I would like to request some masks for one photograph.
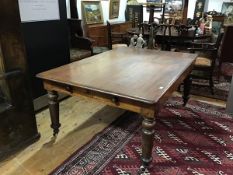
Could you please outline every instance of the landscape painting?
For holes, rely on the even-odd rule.
[[[100,1],[82,1],[82,10],[84,19],[87,25],[88,24],[94,24],[103,23],[103,17],[101,3]]]
[[[166,6],[165,11],[168,12],[172,12],[181,11],[183,7],[183,0],[165,0]]]

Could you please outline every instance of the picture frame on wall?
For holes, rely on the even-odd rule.
[[[182,11],[183,7],[183,0],[165,0],[166,5],[165,10],[165,12],[171,12]]]
[[[162,0],[147,0],[147,3],[162,3]],[[160,6],[156,6],[154,9],[155,12],[161,12],[162,10],[162,5]],[[147,11],[151,10],[149,9],[151,8],[147,8]]]
[[[233,24],[233,2],[223,2],[222,6],[222,10],[221,11],[225,16],[224,24]]]
[[[118,18],[119,14],[120,4],[120,0],[110,0],[109,7],[109,19],[111,19]]]
[[[99,1],[81,1],[82,5],[82,10],[83,18],[87,25],[88,24],[98,24],[103,23],[103,16],[101,2]]]

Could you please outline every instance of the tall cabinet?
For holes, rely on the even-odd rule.
[[[25,46],[22,35],[20,27],[20,19],[19,12],[18,1],[14,0],[1,0],[0,3],[0,72],[0,159],[3,158],[10,153],[16,150],[33,142],[39,138],[39,134],[37,130],[36,122],[33,107],[31,94],[31,90],[29,87],[28,64],[26,58]]]

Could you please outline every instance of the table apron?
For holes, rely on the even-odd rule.
[[[158,104],[147,104],[142,102],[138,102],[134,100],[120,97],[109,94],[105,94],[103,93],[77,87],[64,84],[46,80],[43,81],[44,88],[48,91],[54,91],[66,94],[70,96],[85,97],[105,104],[111,106],[127,110],[141,114],[144,117],[150,118],[154,118],[156,113],[158,112]]]

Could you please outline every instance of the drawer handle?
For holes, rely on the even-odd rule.
[[[110,100],[117,105],[119,102],[118,98],[116,97],[114,97]]]
[[[71,93],[73,92],[72,87],[70,86],[66,86],[65,89]]]

